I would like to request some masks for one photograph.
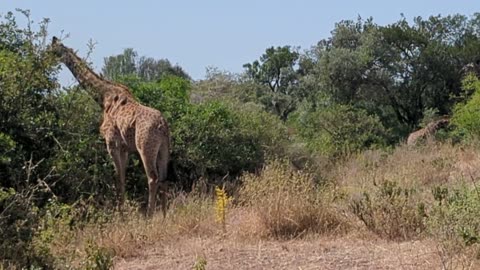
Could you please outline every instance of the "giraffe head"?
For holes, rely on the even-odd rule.
[[[466,74],[471,73],[475,74],[477,77],[480,76],[480,58],[478,58],[473,62],[469,63],[462,68],[462,73],[466,75]]]
[[[63,45],[61,41],[56,37],[54,36],[52,39],[52,44],[51,42],[50,50],[55,56],[61,58],[59,59],[63,59],[65,57],[66,53],[69,49]]]

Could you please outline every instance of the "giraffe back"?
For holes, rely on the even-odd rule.
[[[101,127],[102,134],[104,134],[105,139],[110,139],[122,144],[131,152],[137,151],[144,148],[150,148],[154,151],[160,145],[166,145],[169,149],[169,144],[170,137],[168,125],[161,113],[157,110],[140,104],[128,96],[116,95],[112,95],[104,98],[104,120]]]
[[[445,117],[444,118],[434,121],[430,123],[425,127],[414,132],[413,132],[408,136],[407,141],[407,145],[414,145],[420,141],[420,140],[425,139],[431,138],[438,130],[448,125],[449,123],[449,119]]]

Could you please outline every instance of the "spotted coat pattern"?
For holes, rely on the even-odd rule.
[[[166,178],[170,149],[170,136],[168,124],[159,111],[138,103],[126,86],[106,80],[93,72],[83,60],[77,56],[73,50],[63,45],[55,36],[52,41],[51,49],[70,70],[79,82],[95,99],[103,108],[103,120],[100,131],[106,142],[108,152],[113,160],[118,179],[117,184],[117,190],[119,197],[119,206],[123,205],[125,189],[125,174],[129,153],[138,152],[141,158],[148,179],[149,193],[148,198],[147,215],[151,216],[155,210],[157,189],[160,188],[162,201],[162,209],[165,216],[166,209],[166,191],[164,182]]]
[[[429,139],[441,128],[446,127],[449,123],[449,119],[447,118],[443,118],[438,120],[437,120],[430,123],[426,126],[423,128],[411,133],[408,137],[407,140],[407,145],[414,145],[424,139]]]

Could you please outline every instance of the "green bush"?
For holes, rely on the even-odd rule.
[[[133,76],[128,76],[120,78],[120,82],[128,86],[137,99],[143,104],[159,110],[169,122],[174,124],[177,119],[185,113],[189,106],[189,94],[191,86],[189,81],[187,79],[170,75],[168,75],[163,77],[160,81],[155,82],[149,81],[142,81],[139,77]]]
[[[476,188],[469,188],[467,187],[455,188],[438,187],[434,189],[434,196],[436,203],[431,212],[428,223],[430,233],[438,239],[456,246],[468,246],[480,244],[480,219],[478,213],[480,213],[480,189]]]
[[[334,157],[345,155],[374,147],[382,146],[386,145],[387,139],[387,131],[376,116],[370,115],[365,111],[348,105],[331,105],[326,107],[313,109],[306,106],[294,114],[290,120],[293,125],[297,129],[300,139],[306,142],[308,148],[321,154]]]
[[[93,241],[90,241],[85,249],[87,256],[83,264],[83,269],[88,270],[108,270],[113,269],[113,259],[114,255],[113,252],[105,248],[97,246]]]
[[[410,239],[417,236],[425,230],[425,206],[419,198],[419,195],[416,189],[399,186],[397,182],[391,181],[385,181],[371,191],[365,191],[360,195],[352,199],[350,205],[351,210],[368,229],[382,237],[389,239],[400,240]]]
[[[58,69],[53,58],[47,51],[45,46],[47,34],[46,29],[48,21],[44,20],[38,26],[38,31],[33,31],[37,28],[33,25],[27,29],[20,28],[13,13],[9,12],[0,17],[0,163],[0,186],[17,188],[24,187],[28,179],[34,179],[39,175],[46,175],[50,169],[47,162],[39,162],[45,158],[51,156],[53,151],[55,128],[57,117],[54,99],[52,94],[56,86],[55,76]],[[27,172],[21,168],[28,162],[39,165],[33,170]],[[29,21],[29,12],[22,11]]]
[[[241,104],[237,103],[226,103],[229,107],[239,118],[239,127],[243,133],[247,134],[255,138],[262,150],[263,156],[283,157],[287,156],[288,149],[290,145],[288,130],[287,126],[276,116],[267,112],[260,106],[250,102]]]
[[[87,198],[92,195],[96,195],[104,200],[113,198],[114,192],[115,175],[113,166],[110,158],[108,155],[105,144],[99,133],[99,128],[101,120],[101,107],[89,96],[87,92],[78,88],[72,88],[58,94],[56,100],[59,119],[57,123],[58,134],[55,139],[56,143],[53,149],[55,149],[55,155],[48,161],[55,170],[55,184],[51,187],[54,193],[58,195],[64,202],[74,202],[82,197]]]
[[[462,135],[466,136],[467,138],[476,139],[480,138],[480,81],[474,76],[470,74],[463,82],[463,87],[466,92],[473,92],[470,98],[465,102],[459,103],[455,106],[452,118],[452,122],[456,127],[456,133]]]
[[[2,133],[0,133],[0,164],[7,165],[9,165],[12,159],[11,155],[14,155],[13,151],[15,148],[16,143],[15,142],[9,135]]]
[[[32,192],[17,193],[14,189],[0,189],[0,234],[2,237],[2,241],[0,241],[0,268],[5,267],[39,267],[43,269],[50,269],[51,259],[49,252],[39,252],[33,247],[32,242],[35,236],[40,217],[39,210],[34,204]]]
[[[263,153],[258,138],[249,133],[242,127],[240,119],[237,114],[226,105],[216,102],[204,103],[206,104],[192,105],[186,114],[174,124],[172,135],[174,144],[173,149],[173,156],[175,164],[175,171],[181,175],[181,179],[187,179],[194,180],[202,176],[224,176],[228,174],[235,175],[244,170],[252,170],[262,162],[263,158]]]

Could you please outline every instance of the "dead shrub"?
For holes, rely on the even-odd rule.
[[[241,177],[242,185],[239,196],[241,203],[254,210],[259,217],[262,225],[264,226],[266,236],[270,236],[276,238],[292,238],[310,232],[323,233],[336,231],[345,226],[346,223],[342,215],[335,211],[332,201],[333,193],[329,194],[326,187],[321,187],[314,182],[314,178],[312,174],[301,171],[294,170],[287,162],[279,161],[272,161],[265,166],[260,174],[246,174]]]

